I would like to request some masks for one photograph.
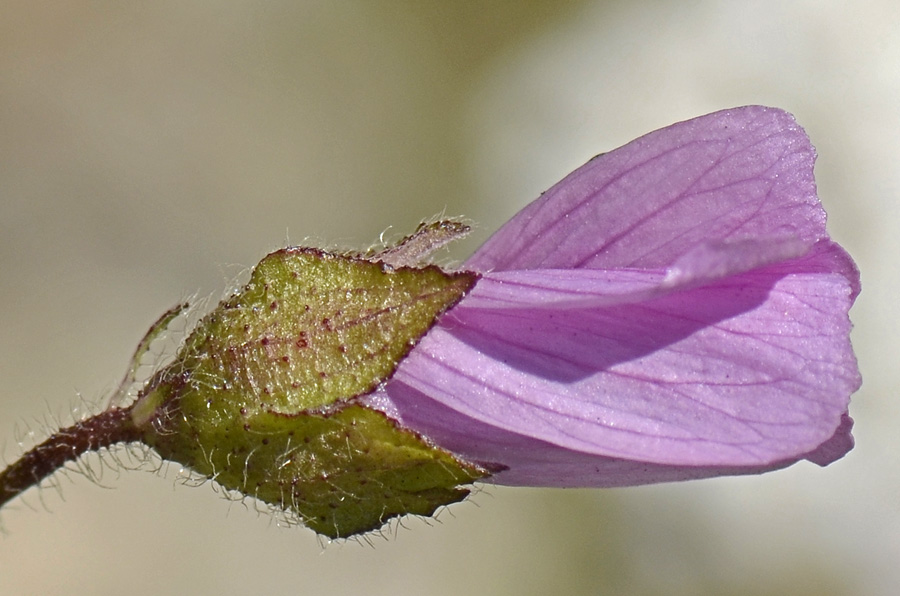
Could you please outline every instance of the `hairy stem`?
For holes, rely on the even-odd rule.
[[[131,408],[120,409],[112,408],[52,434],[47,440],[30,450],[0,474],[0,507],[32,486],[37,486],[46,478],[69,462],[75,460],[87,452],[94,451],[120,443],[134,442],[141,440],[141,433],[131,420]]]

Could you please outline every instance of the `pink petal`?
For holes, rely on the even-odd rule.
[[[497,484],[518,486],[583,487],[616,487],[695,479],[718,476],[761,473],[790,465],[794,460],[779,462],[766,466],[681,466],[606,457],[567,449],[556,445],[500,429],[470,418],[462,418],[455,412],[404,384],[391,382],[390,399],[382,391],[371,397],[376,405],[387,404],[389,410],[397,400],[404,408],[404,422],[413,427],[422,425],[426,420],[430,438],[439,444],[487,464],[493,471],[490,481]]]
[[[852,421],[846,413],[834,436],[811,453],[761,466],[699,466],[673,465],[606,457],[570,450],[545,442],[505,431],[470,418],[463,420],[454,412],[402,383],[391,383],[391,394],[403,405],[417,404],[414,408],[405,410],[409,425],[420,425],[427,420],[431,439],[449,448],[456,444],[473,459],[479,459],[483,462],[495,462],[494,473],[489,480],[495,484],[517,486],[580,487],[618,487],[697,479],[728,475],[758,474],[783,468],[803,458],[824,466],[840,458],[854,446],[851,435]],[[373,402],[397,414],[393,401],[382,391],[372,396]]]
[[[824,466],[853,448],[847,402],[861,382],[850,344],[848,310],[859,290],[859,274],[848,254],[828,239],[813,180],[814,149],[790,115],[772,108],[748,107],[713,114],[657,131],[587,163],[514,217],[465,264],[484,274],[472,292],[430,331],[380,391],[363,398],[451,451],[493,467],[499,483],[558,486],[613,486],[768,471],[805,458]]]
[[[618,270],[588,269],[571,270],[559,269],[538,269],[534,270],[503,271],[484,274],[464,301],[465,308],[493,310],[512,309],[580,309],[636,302],[663,294],[671,290],[663,286],[667,274],[665,270],[622,269]]]
[[[471,309],[502,309],[506,308],[557,309],[588,308],[640,301],[658,297],[675,290],[710,282],[716,279],[745,272],[772,263],[803,255],[810,248],[796,239],[768,239],[764,240],[745,240],[733,243],[700,244],[681,257],[668,269],[533,269],[489,272],[483,275],[476,287],[465,299],[464,307]]]
[[[483,272],[496,270],[637,267],[668,268],[701,244],[734,243],[780,238],[791,239],[807,247],[825,236],[825,215],[816,196],[813,172],[815,153],[806,135],[789,114],[773,108],[753,106],[719,112],[674,125],[649,134],[607,154],[598,156],[565,178],[514,217],[467,261],[468,268]]]
[[[846,314],[857,290],[853,263],[839,247],[824,240],[805,256],[645,300],[579,308],[538,309],[540,288],[524,291],[521,308],[469,308],[467,299],[448,313],[402,364],[383,394],[371,400],[444,447],[466,457],[511,468],[499,481],[514,481],[516,470],[547,476],[543,484],[597,484],[596,469],[649,470],[679,478],[776,468],[813,452],[836,435],[859,377],[848,339],[850,324]],[[582,475],[560,477],[559,453],[573,455],[565,461]],[[629,280],[645,293],[657,272]],[[689,472],[655,469],[660,466],[690,467]],[[515,292],[502,299],[515,302]],[[470,298],[478,298],[478,285]]]

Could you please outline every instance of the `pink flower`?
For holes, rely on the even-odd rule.
[[[825,466],[853,448],[848,399],[861,383],[850,341],[848,311],[859,291],[859,273],[847,252],[830,240],[813,178],[814,149],[791,115],[777,109],[753,106],[714,113],[653,132],[585,164],[516,215],[463,265],[483,274],[474,289],[421,340],[387,385],[366,400],[457,455],[500,470],[492,479],[500,484],[542,486],[620,486],[773,470],[806,459]]]

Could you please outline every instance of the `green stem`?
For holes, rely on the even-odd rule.
[[[0,508],[21,493],[33,486],[37,486],[46,478],[69,462],[75,460],[85,453],[102,449],[118,443],[135,442],[141,440],[141,433],[133,423],[130,407],[124,409],[112,408],[57,432],[50,436],[47,440],[30,450],[0,474]]]

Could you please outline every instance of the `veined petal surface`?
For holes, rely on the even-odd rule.
[[[751,106],[711,114],[655,131],[609,153],[599,155],[552,187],[498,230],[465,264],[478,271],[525,269],[667,267],[699,244],[789,237],[810,245],[825,235],[825,214],[817,198],[813,170],[815,152],[806,134],[789,113],[773,108]]]
[[[859,273],[848,255],[828,238],[813,176],[815,151],[793,117],[781,110],[754,106],[715,113],[663,129],[596,158],[550,189],[497,232],[464,266],[483,274],[473,290],[429,331],[384,387],[364,399],[451,451],[499,470],[496,482],[556,486],[611,486],[768,471],[805,458],[825,466],[852,449],[849,397],[861,384],[849,337],[849,309],[859,291]]]

